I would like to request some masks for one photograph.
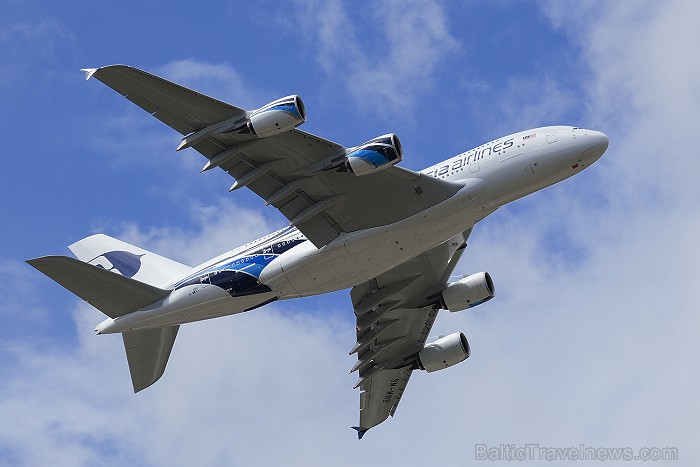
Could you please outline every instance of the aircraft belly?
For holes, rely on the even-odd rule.
[[[183,316],[185,322],[191,322],[245,312],[276,300],[277,296],[274,292],[266,292],[253,295],[223,298],[211,303],[206,306],[188,310]]]
[[[412,258],[444,242],[470,228],[483,216],[477,204],[465,195],[393,224],[346,235],[319,250],[312,246],[298,249],[282,255],[268,266],[260,276],[262,282],[277,292],[280,298],[287,298],[314,295],[351,287],[374,278]]]
[[[110,333],[180,324],[210,318],[243,312],[274,300],[276,296],[274,292],[269,292],[252,295],[233,297],[227,292],[219,287],[211,285],[204,286],[198,285],[189,285],[173,291],[168,297],[148,307],[133,312],[115,319],[105,320],[106,324],[99,329],[99,333]]]
[[[370,268],[359,262],[342,247],[337,247],[332,249],[321,249],[297,262],[282,262],[282,266],[289,281],[300,296],[312,295],[350,287],[359,282],[366,280],[362,271]]]

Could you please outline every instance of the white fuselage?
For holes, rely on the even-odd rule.
[[[177,324],[247,311],[277,299],[288,299],[325,293],[351,287],[370,280],[469,229],[477,222],[505,204],[572,176],[597,160],[607,148],[608,140],[604,133],[565,126],[533,129],[497,139],[425,169],[420,173],[462,185],[458,192],[448,199],[413,216],[391,224],[350,233],[343,233],[319,250],[293,226],[280,230],[194,268],[193,272],[166,285],[174,290],[168,297],[150,306],[121,317],[104,321],[95,329],[99,334]]]

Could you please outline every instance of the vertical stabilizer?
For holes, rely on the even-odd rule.
[[[133,385],[134,392],[138,392],[153,384],[163,375],[178,331],[179,326],[166,326],[158,328],[126,332],[122,333],[126,353]]]
[[[108,270],[153,286],[160,287],[177,276],[183,275],[190,271],[191,267],[185,265],[114,238],[103,234],[96,234],[81,240],[68,247],[78,259],[89,264]]]

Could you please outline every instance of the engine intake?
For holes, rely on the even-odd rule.
[[[454,365],[466,359],[470,356],[470,346],[464,334],[460,332],[457,332],[441,338],[425,346],[418,354],[418,360],[419,368],[429,372],[437,371]]]
[[[393,134],[387,134],[382,136],[375,138],[357,147],[348,150],[346,165],[348,170],[354,174],[360,176],[376,172],[385,169],[398,163],[402,160],[402,147],[397,135]]]
[[[443,308],[453,312],[461,311],[481,304],[489,300],[495,296],[495,288],[490,275],[486,272],[482,272],[473,274],[456,282],[448,284],[441,294],[441,305]]]
[[[297,95],[292,95],[274,101],[260,108],[249,113],[248,120],[246,127],[247,131],[261,138],[288,131],[293,129],[306,121],[306,116],[305,109],[302,99]]]

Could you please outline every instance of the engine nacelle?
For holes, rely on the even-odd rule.
[[[469,276],[453,283],[449,283],[443,291],[441,295],[442,304],[443,308],[453,312],[461,311],[476,306],[489,300],[495,296],[495,288],[490,275],[486,272],[480,272]]]
[[[441,338],[427,345],[419,352],[418,357],[419,367],[428,372],[434,372],[449,367],[466,359],[470,356],[470,348],[467,339],[463,333],[457,332]]]
[[[402,160],[402,148],[398,137],[394,134],[388,134],[373,139],[357,147],[348,150],[346,165],[348,170],[354,174],[360,176],[376,172],[387,168],[396,164]]]
[[[293,129],[306,121],[305,107],[300,97],[296,95],[292,95],[277,100],[249,113],[248,120],[246,127],[249,132],[261,138],[288,131]]]

